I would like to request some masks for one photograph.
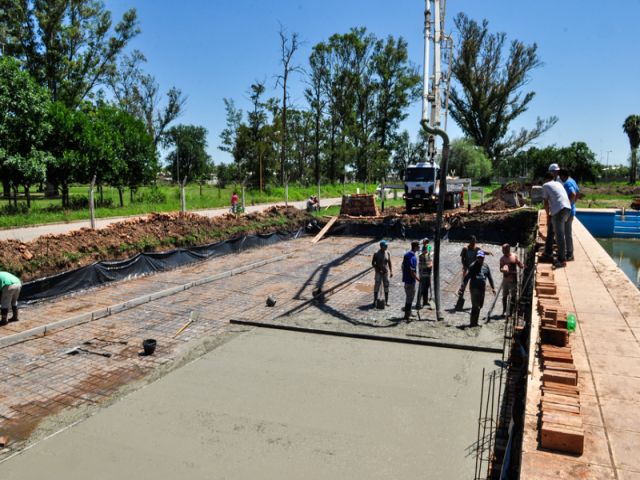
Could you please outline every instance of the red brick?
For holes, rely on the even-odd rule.
[[[581,455],[584,450],[584,429],[578,428],[543,421],[540,438],[542,447],[567,453],[571,453]]]

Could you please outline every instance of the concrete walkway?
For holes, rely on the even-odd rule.
[[[35,478],[100,479],[128,478],[145,479],[318,479],[447,479],[472,478],[482,367],[492,368],[494,355],[258,329],[236,338],[190,364],[137,391],[89,419],[0,464],[2,480]]]
[[[66,223],[56,223],[27,227],[0,230],[0,240],[17,240],[25,242],[29,241],[46,234],[62,234],[82,228],[87,228],[91,227],[88,219],[84,221],[78,221]],[[132,215],[134,216],[113,217],[96,220],[96,228],[103,228],[109,225],[133,218],[143,218],[147,215]],[[221,208],[202,210],[194,210],[189,212],[209,217],[220,216],[230,212],[230,206]],[[278,205],[284,205],[284,201],[275,203],[263,204],[252,206],[247,206],[246,212],[249,213],[259,212],[270,207]],[[324,207],[341,203],[341,198],[332,198],[328,199],[321,199],[321,205]],[[301,209],[306,208],[306,199],[305,201],[289,202],[289,205]]]
[[[578,369],[585,437],[585,452],[579,457],[540,450],[537,441],[537,419],[540,379],[536,365],[528,389],[526,425],[523,453],[522,479],[545,479],[574,478],[636,480],[640,479],[640,389],[640,292],[578,220],[574,220],[575,261],[569,263],[565,269],[555,270],[555,278],[561,296],[577,315],[578,329],[571,339],[575,364]]]

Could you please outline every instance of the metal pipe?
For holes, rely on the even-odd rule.
[[[449,145],[449,137],[445,131],[436,127],[430,127],[425,119],[420,122],[422,127],[429,135],[437,135],[441,137],[443,141],[442,157],[440,167],[440,178],[436,222],[436,228],[434,242],[434,260],[433,264],[434,280],[434,295],[436,306],[436,317],[438,321],[443,320],[440,291],[440,252],[441,232],[445,198],[447,193],[446,176],[448,169]]]
[[[431,27],[431,13],[430,4],[431,0],[425,0],[424,25],[424,54],[423,77],[422,109],[422,120],[427,120],[428,116],[428,104],[429,82],[430,45]]]

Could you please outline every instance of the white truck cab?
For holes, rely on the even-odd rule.
[[[413,165],[409,165],[405,171],[405,182],[404,186],[405,190],[404,196],[407,213],[410,213],[414,208],[422,210],[435,210],[437,202],[439,191],[440,170],[437,164],[430,162],[421,162]],[[451,185],[447,190],[447,195],[445,199],[445,208],[459,208],[463,200],[462,188],[458,185]]]

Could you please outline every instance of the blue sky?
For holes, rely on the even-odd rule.
[[[133,7],[138,11],[142,32],[130,45],[146,54],[148,61],[146,70],[156,76],[164,92],[175,84],[188,96],[185,114],[178,121],[205,126],[209,132],[209,152],[217,163],[230,160],[228,155],[218,150],[219,135],[225,124],[223,97],[233,98],[239,107],[246,108],[248,87],[256,80],[266,81],[270,96],[277,96],[275,77],[279,70],[279,24],[283,25],[291,32],[297,32],[305,43],[297,57],[298,63],[305,67],[312,46],[335,33],[343,33],[356,26],[364,26],[378,37],[401,36],[408,40],[410,57],[415,64],[421,66],[423,44],[422,31],[424,0],[324,0],[320,2],[285,0],[260,1],[246,0],[106,0],[106,5],[118,19],[126,9]],[[528,109],[512,126],[516,128],[533,126],[536,117],[558,116],[559,123],[536,143],[540,146],[551,144],[566,145],[577,140],[585,141],[605,164],[609,150],[609,164],[627,163],[629,143],[620,126],[628,114],[640,114],[640,59],[637,36],[640,0],[615,0],[606,2],[591,0],[448,0],[447,5],[448,32],[453,30],[453,17],[461,10],[475,20],[488,19],[491,31],[505,31],[508,37],[539,45],[538,53],[545,65],[533,72],[528,87],[538,93]],[[420,115],[420,100],[412,105],[403,127],[416,134]],[[292,100],[300,107],[304,106],[301,78],[293,80]],[[462,135],[457,126],[450,121],[449,133],[454,138]]]

